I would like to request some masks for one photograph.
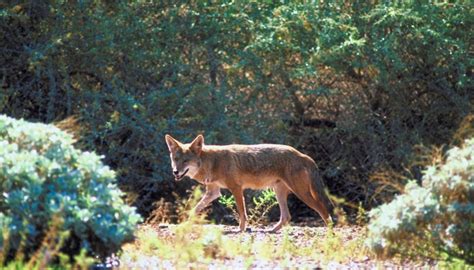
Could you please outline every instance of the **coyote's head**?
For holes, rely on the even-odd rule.
[[[182,180],[186,175],[193,176],[197,173],[201,164],[201,158],[200,158],[202,147],[204,143],[204,139],[202,135],[198,135],[191,143],[184,144],[178,141],[169,135],[165,135],[165,139],[170,152],[171,163],[173,171],[174,176],[176,181]]]

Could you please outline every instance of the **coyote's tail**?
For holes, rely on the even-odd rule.
[[[335,208],[334,204],[330,199],[328,195],[329,191],[327,190],[322,178],[316,168],[314,168],[311,173],[311,194],[314,199],[317,200],[321,201],[325,206],[329,214],[329,217],[332,222],[336,222],[334,215],[334,208]]]

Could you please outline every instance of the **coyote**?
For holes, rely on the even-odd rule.
[[[287,198],[290,193],[294,193],[298,198],[318,213],[326,224],[332,221],[330,214],[332,210],[332,205],[324,190],[325,186],[318,172],[316,163],[308,156],[287,145],[269,144],[243,145],[205,145],[203,136],[199,135],[190,143],[185,144],[178,141],[169,135],[165,135],[165,139],[170,152],[171,163],[175,180],[179,181],[188,176],[206,186],[206,192],[195,208],[196,212],[200,212],[214,200],[219,197],[221,188],[229,189],[235,198],[240,221],[239,223],[240,231],[245,231],[247,218],[246,209],[243,193],[244,189],[258,189],[273,188],[280,208],[280,220],[270,231],[275,232],[290,221],[290,215],[287,203]]]

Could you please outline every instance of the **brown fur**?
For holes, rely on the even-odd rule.
[[[306,204],[317,212],[322,217],[326,224],[332,220],[329,214],[331,207],[330,202],[324,191],[324,184],[318,173],[316,164],[310,157],[301,153],[292,147],[285,145],[269,144],[247,145],[228,145],[224,146],[204,145],[204,139],[200,134],[192,143],[184,144],[179,142],[166,134],[166,141],[169,148],[173,169],[176,179],[180,180],[186,175],[206,185],[206,192],[196,207],[196,211],[201,211],[211,202],[220,196],[220,188],[228,188],[235,197],[240,219],[240,230],[244,231],[247,218],[243,193],[244,188],[257,189],[274,188],[281,212],[280,220],[271,231],[277,231],[291,219],[287,204],[287,197],[289,193],[293,193]]]

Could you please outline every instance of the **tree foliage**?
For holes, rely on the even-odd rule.
[[[3,38],[0,42],[1,85],[0,112],[13,116],[48,122],[74,118],[79,120],[73,125],[80,135],[79,147],[106,155],[104,162],[117,170],[120,182],[143,214],[153,209],[152,203],[162,197],[173,201],[172,191],[185,189],[172,182],[163,134],[170,133],[184,141],[204,132],[208,143],[254,143],[267,142],[291,144],[309,154],[316,160],[331,191],[352,201],[360,200],[367,206],[387,200],[379,191],[380,184],[369,181],[371,175],[381,170],[401,171],[406,167],[414,173],[420,170],[411,166],[415,146],[449,143],[459,124],[472,110],[473,98],[469,51],[473,15],[468,4],[366,3],[307,3],[299,1],[214,2],[196,1],[27,1],[6,1],[1,4],[0,28]]]

